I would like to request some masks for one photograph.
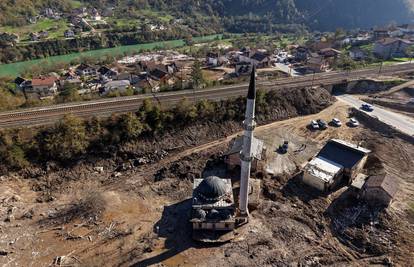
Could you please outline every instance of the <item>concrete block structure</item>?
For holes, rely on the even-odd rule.
[[[321,191],[329,191],[331,190],[340,183],[351,184],[352,182],[362,170],[371,151],[369,150],[342,140],[332,139],[324,146],[314,159],[313,159],[305,166],[303,174],[303,181],[304,183]]]

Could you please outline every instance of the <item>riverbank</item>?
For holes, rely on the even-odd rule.
[[[15,77],[22,73],[24,70],[36,65],[40,65],[62,63],[69,63],[74,60],[84,57],[90,57],[95,58],[107,56],[118,56],[126,54],[137,53],[143,50],[149,50],[181,47],[185,45],[184,39],[177,39],[179,40],[162,41],[142,44],[122,46],[112,48],[108,48],[75,53],[64,55],[48,57],[49,58],[38,59],[7,64],[0,64],[0,77]],[[195,43],[206,42],[216,40],[221,40],[224,36],[221,34],[214,34],[216,35],[211,35],[199,37],[194,37],[193,40]]]

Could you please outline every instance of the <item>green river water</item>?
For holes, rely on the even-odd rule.
[[[167,47],[172,48],[186,45],[183,39],[178,40],[174,40],[133,45],[123,46],[116,47],[89,51],[69,54],[66,55],[54,56],[46,58],[7,64],[0,64],[0,77],[10,76],[15,77],[22,73],[26,69],[32,66],[39,64],[49,64],[59,62],[63,62],[68,63],[77,58],[86,57],[102,57],[106,55],[111,55],[115,56],[122,55],[126,52],[129,53],[138,52],[143,49],[153,49],[157,47]],[[194,42],[198,42],[209,41],[215,40],[217,37],[222,38],[221,34],[216,35],[212,35],[200,37],[193,37]]]

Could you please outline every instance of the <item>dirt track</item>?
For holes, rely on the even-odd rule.
[[[410,202],[414,197],[414,145],[406,143],[398,138],[390,139],[368,129],[332,128],[322,132],[311,132],[305,128],[311,119],[321,118],[328,120],[337,117],[345,121],[347,116],[347,106],[337,103],[319,114],[282,121],[257,128],[257,137],[265,139],[268,149],[270,166],[300,166],[329,138],[340,138],[355,142],[360,142],[369,147],[382,162],[386,171],[396,177],[401,182],[401,189],[390,209],[379,220],[381,225],[372,227],[363,223],[338,230],[333,220],[350,212],[340,201],[333,203],[345,190],[341,190],[328,197],[319,197],[285,174],[264,178],[262,204],[252,214],[252,220],[243,236],[233,242],[220,246],[206,247],[192,241],[188,215],[192,183],[191,178],[202,175],[202,171],[221,168],[220,156],[233,136],[165,156],[160,162],[118,172],[106,169],[102,172],[80,166],[70,171],[70,175],[79,177],[64,181],[54,190],[50,191],[50,200],[44,193],[39,186],[37,181],[23,180],[17,177],[3,177],[0,187],[1,196],[0,201],[0,252],[8,255],[0,256],[0,263],[9,266],[49,266],[57,256],[67,256],[58,260],[63,263],[85,266],[145,266],[149,265],[166,266],[241,266],[332,265],[355,266],[373,264],[386,265],[392,262],[402,266],[412,265],[414,243],[413,228],[414,222],[407,212]],[[304,155],[295,155],[291,153],[284,158],[275,155],[274,149],[281,141],[287,139],[295,145],[307,144]],[[333,207],[341,207],[340,214],[328,212]],[[153,181],[163,168],[162,180]],[[45,179],[41,174],[38,180],[44,183]],[[54,181],[52,172],[48,177]]]

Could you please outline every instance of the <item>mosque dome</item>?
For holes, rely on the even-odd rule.
[[[201,182],[197,188],[197,193],[199,197],[207,201],[217,201],[221,199],[227,192],[226,191],[226,184],[223,179],[220,178],[215,176],[211,176],[206,178]]]

